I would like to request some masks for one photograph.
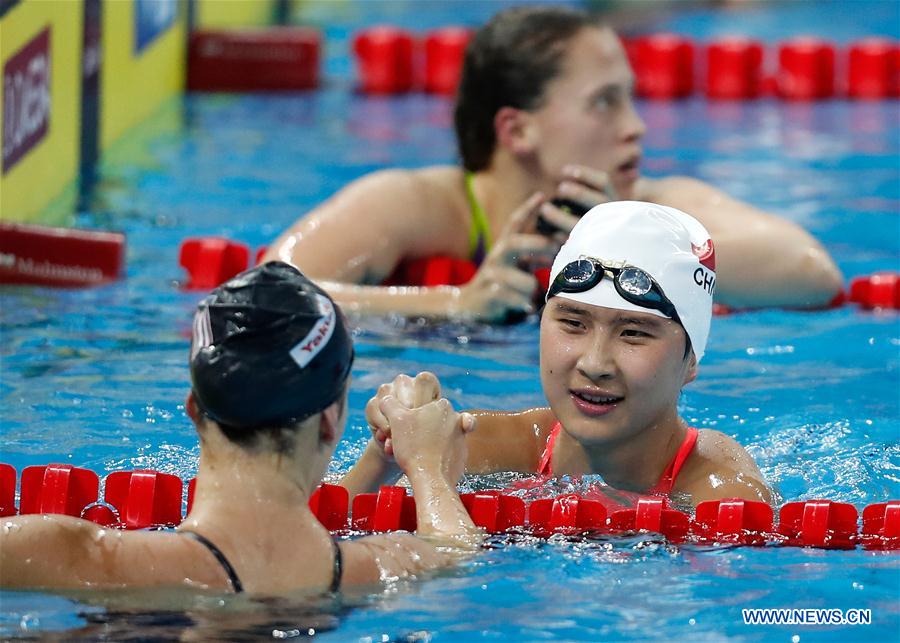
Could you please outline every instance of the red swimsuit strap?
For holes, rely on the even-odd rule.
[[[698,435],[698,429],[688,426],[686,435],[675,456],[663,473],[658,483],[650,490],[650,494],[661,495],[669,495],[681,469],[694,448]],[[558,436],[561,430],[561,423],[557,421],[552,427],[539,462],[537,473],[546,476],[552,476],[552,467],[551,463],[553,450]]]
[[[557,438],[561,429],[561,424],[558,420],[553,426],[549,435],[543,452],[540,459],[537,473],[546,476],[552,476],[551,462],[553,449]]]
[[[698,435],[698,430],[693,427],[688,427],[686,435],[675,456],[663,473],[658,483],[650,491],[651,494],[668,496],[671,492],[678,475],[683,465],[691,453],[695,445]]]

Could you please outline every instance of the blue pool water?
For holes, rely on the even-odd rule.
[[[18,467],[61,461],[107,472],[147,467],[189,478],[196,472],[197,445],[182,405],[187,388],[187,332],[198,294],[180,291],[177,245],[186,236],[217,234],[263,246],[295,218],[354,178],[377,168],[453,162],[454,152],[448,100],[416,95],[381,100],[354,96],[349,65],[342,57],[351,28],[379,19],[370,5],[329,23],[328,85],[318,92],[288,96],[193,96],[173,104],[115,150],[105,164],[97,192],[77,223],[124,230],[129,236],[127,280],[95,290],[2,289],[0,312],[0,430],[3,460]],[[69,599],[37,593],[0,592],[0,636],[35,635],[64,631],[63,637],[256,638],[306,636],[312,627],[323,640],[641,640],[652,639],[820,641],[897,640],[900,634],[900,556],[860,550],[839,552],[782,548],[667,548],[658,543],[627,540],[526,542],[497,540],[491,549],[454,571],[341,605],[228,603],[224,609],[208,597],[185,600],[177,612],[118,615],[84,597]],[[900,319],[896,313],[870,313],[849,307],[817,313],[766,311],[717,318],[698,381],[684,391],[681,413],[696,426],[718,428],[745,444],[786,501],[822,497],[859,506],[900,497]],[[899,267],[900,261],[900,125],[897,102],[792,104],[769,101],[735,104],[696,101],[639,104],[648,125],[645,172],[650,175],[680,173],[701,177],[762,208],[799,222],[824,242],[848,277]],[[387,319],[357,322],[358,359],[355,365],[349,426],[330,473],[344,473],[363,447],[367,432],[361,409],[374,389],[401,371],[434,370],[458,407],[504,408],[540,405],[536,321],[510,328],[467,326],[422,327]],[[797,32],[816,33],[845,41],[864,34],[896,32],[895,4],[850,2],[751,7],[736,17],[704,11],[659,18],[656,26],[706,38],[728,29],[774,40]],[[745,626],[740,613],[745,607],[871,608],[871,626]],[[430,3],[414,19],[389,3],[381,20],[422,27],[486,18],[497,5]],[[467,487],[489,488],[496,479],[469,479]],[[854,23],[840,18],[853,6]]]

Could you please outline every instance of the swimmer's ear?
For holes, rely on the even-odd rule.
[[[185,411],[189,418],[193,421],[195,425],[199,423],[199,419],[200,415],[198,407],[192,391],[189,391],[185,401]]]
[[[319,433],[320,442],[330,444],[335,442],[339,436],[339,428],[338,424],[341,420],[342,410],[340,402],[335,402],[321,412],[320,416]]]
[[[696,379],[698,370],[698,364],[693,350],[691,350],[687,359],[688,363],[684,381],[683,382],[683,386],[692,382]]]
[[[495,134],[498,144],[515,155],[525,155],[533,152],[537,145],[537,131],[531,115],[526,111],[510,107],[503,107],[495,114],[494,121]]]

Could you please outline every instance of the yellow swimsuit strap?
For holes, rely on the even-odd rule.
[[[481,262],[490,249],[492,244],[487,217],[475,195],[473,185],[473,173],[465,171],[465,183],[467,195],[472,215],[472,225],[470,229],[470,258],[477,263]]]

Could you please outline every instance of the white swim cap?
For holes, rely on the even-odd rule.
[[[550,277],[551,291],[557,277],[567,265],[580,259],[592,258],[607,266],[618,268],[629,266],[642,270],[656,282],[673,306],[690,340],[698,363],[704,354],[710,327],[715,279],[715,255],[713,243],[708,232],[696,219],[677,209],[645,202],[619,201],[598,205],[585,214],[575,226],[554,260]],[[615,309],[654,314],[663,317],[670,317],[661,311],[628,301],[617,291],[611,278],[606,274],[594,287],[580,292],[555,291],[554,295],[582,303]],[[640,294],[632,299],[639,299],[644,286],[650,287],[645,277],[634,291]],[[629,292],[633,289],[626,283]]]

